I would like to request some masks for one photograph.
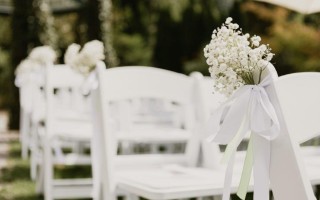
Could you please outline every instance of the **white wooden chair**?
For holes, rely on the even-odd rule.
[[[300,143],[300,144],[314,137],[319,136],[320,132],[319,124],[317,122],[320,117],[319,95],[320,93],[316,88],[320,86],[320,73],[297,73],[279,77],[275,85],[285,120],[290,133],[294,139]],[[320,167],[320,161],[317,161],[320,155],[320,151],[319,147],[302,147],[302,157],[306,165],[309,176],[312,184],[315,185],[320,183],[320,174],[316,167]],[[218,104],[217,99],[223,102],[225,99],[217,94],[212,94],[213,88],[212,89],[213,79],[209,78],[205,78],[202,82],[203,96],[205,97],[203,102],[205,110],[214,111]],[[207,146],[207,150],[204,154],[204,163],[209,163],[209,166],[216,166],[219,160],[212,159],[212,152],[216,152],[214,145],[202,144]],[[236,155],[238,164],[242,165],[245,154],[245,152],[241,151]],[[301,133],[309,132],[311,134],[301,134]],[[307,109],[302,105],[308,105]],[[192,73],[194,77],[197,73]],[[218,95],[218,99],[213,97]],[[205,147],[202,148],[206,151]]]
[[[134,169],[129,165],[129,169],[123,171],[119,170],[117,158],[115,151],[116,141],[116,133],[110,124],[108,114],[108,102],[127,97],[132,95],[137,96],[152,94],[158,96],[166,91],[171,98],[181,98],[181,94],[177,97],[178,91],[190,91],[186,86],[187,84],[180,82],[180,79],[172,76],[172,80],[160,81],[160,73],[146,76],[142,70],[128,70],[126,75],[125,69],[112,69],[99,73],[99,79],[100,85],[96,99],[96,104],[101,112],[96,114],[97,118],[97,133],[100,133],[102,170],[102,179],[103,185],[104,199],[111,199],[115,197],[115,187],[149,199],[165,199],[188,198],[201,196],[216,195],[222,194],[223,188],[223,181],[224,175],[223,171],[200,168],[171,167],[159,168],[146,168]],[[282,111],[277,90],[277,81],[267,88],[268,95],[275,108],[278,115],[281,127],[280,136],[271,142],[270,185],[276,200],[290,199],[291,200],[313,200],[315,199],[310,182],[304,168],[303,162],[300,156],[298,143],[293,142],[290,135],[290,129],[286,129],[291,124],[286,124]],[[234,182],[232,186],[234,192],[238,183]],[[122,76],[115,76],[115,73],[123,73]],[[184,96],[185,102],[189,95]],[[166,88],[161,90],[162,86]],[[175,88],[177,91],[173,92]]]
[[[35,130],[33,120],[33,110],[35,106],[35,101],[37,97],[37,93],[39,88],[43,85],[42,73],[41,69],[37,69],[39,70],[34,70],[17,75],[15,82],[16,86],[19,87],[20,114],[20,132],[21,152],[22,158],[25,159],[29,156],[29,150],[31,144],[32,146],[32,142],[30,139],[33,131]],[[28,63],[31,64],[33,63]]]
[[[133,169],[145,170],[151,167],[158,168],[171,163],[185,165],[196,165],[197,155],[198,143],[193,144],[189,143],[185,153],[181,154],[121,155],[117,155],[116,150],[119,142],[122,138],[123,130],[119,130],[115,125],[116,123],[110,113],[110,105],[115,102],[130,99],[151,98],[169,101],[180,106],[183,113],[180,127],[175,129],[163,128],[161,126],[143,128],[141,126],[141,131],[147,131],[148,135],[139,135],[137,131],[126,130],[127,134],[131,134],[131,138],[137,141],[150,142],[148,143],[160,142],[167,143],[181,141],[190,141],[190,137],[193,133],[195,128],[194,85],[194,79],[188,76],[165,70],[149,67],[121,67],[98,71],[99,88],[94,94],[94,99],[95,117],[94,121],[96,130],[93,132],[98,134],[94,138],[97,142],[96,147],[100,147],[100,164],[101,180],[103,187],[104,199],[110,199],[115,198],[116,193],[113,187],[116,182],[109,181],[117,177],[117,174],[122,174]]]
[[[315,137],[320,136],[320,88],[320,73],[314,72],[305,72],[303,73],[297,73],[281,76],[277,82],[276,87],[284,116],[288,126],[288,129],[293,138],[300,144]],[[308,175],[313,185],[320,184],[320,173],[319,169],[320,165],[320,148],[317,146],[309,147],[301,147],[301,153],[305,162]]]
[[[43,150],[42,163],[40,170],[40,175],[38,178],[38,187],[44,186],[44,195],[46,200],[72,198],[88,198],[92,197],[92,182],[91,178],[77,179],[54,179],[54,166],[58,164],[61,165],[91,165],[91,160],[90,155],[83,154],[82,152],[73,151],[69,154],[63,154],[61,147],[63,147],[65,142],[70,142],[71,144],[84,143],[90,143],[92,135],[92,128],[90,118],[90,113],[83,113],[83,110],[78,110],[74,105],[74,101],[70,101],[69,107],[60,108],[55,101],[55,91],[59,89],[71,88],[73,89],[81,87],[84,77],[65,65],[47,66],[45,92],[46,107],[45,116],[45,125],[41,140],[41,146]]]

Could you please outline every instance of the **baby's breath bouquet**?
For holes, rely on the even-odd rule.
[[[206,61],[209,66],[209,70],[211,77],[215,79],[215,90],[227,96],[229,96],[238,88],[243,85],[251,85],[260,83],[261,79],[261,75],[274,55],[271,51],[271,49],[268,45],[260,44],[261,38],[255,35],[250,37],[249,33],[243,34],[238,24],[232,22],[232,18],[229,17],[221,27],[213,31],[212,38],[209,44],[204,49],[204,56],[206,57]]]

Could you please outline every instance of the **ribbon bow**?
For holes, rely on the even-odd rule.
[[[221,144],[228,144],[223,159],[224,162],[228,162],[224,185],[223,200],[229,200],[231,191],[232,175],[236,150],[240,143],[249,131],[251,131],[251,135],[240,182],[237,194],[241,199],[245,199],[250,179],[252,168],[254,172],[254,200],[269,200],[269,177],[270,155],[270,141],[274,139],[279,135],[280,127],[279,122],[274,107],[270,101],[265,89],[272,81],[270,73],[269,76],[265,77],[262,82],[257,85],[245,85],[235,92],[228,101],[223,104],[211,117],[206,127],[205,133],[216,133],[207,138],[208,143],[214,141]]]

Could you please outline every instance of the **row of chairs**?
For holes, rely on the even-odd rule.
[[[42,103],[35,103],[30,112],[25,112],[22,105],[22,127],[32,127],[21,129],[23,149],[31,148],[32,177],[37,179],[37,190],[44,193],[47,200],[56,199],[75,198],[114,199],[121,194],[130,199],[140,196],[151,199],[164,199],[187,198],[214,195],[218,197],[222,194],[224,169],[219,166],[220,150],[218,145],[204,142],[201,129],[210,114],[224,100],[222,96],[212,93],[213,81],[196,72],[188,76],[165,70],[149,67],[122,67],[106,69],[102,62],[97,64],[96,75],[99,87],[86,96],[81,95],[81,88],[84,82],[84,77],[65,65],[47,66],[44,72],[44,84],[35,86],[39,89],[34,95],[41,96]],[[313,89],[320,85],[320,75],[316,73],[300,73],[279,78],[275,85],[277,93],[275,99],[279,99],[282,111],[289,132],[297,141],[302,142],[314,136],[320,129],[316,122],[320,115],[319,107],[316,102],[320,100],[320,92]],[[78,179],[58,180],[54,179],[54,165],[92,165],[92,179]],[[306,160],[312,183],[317,184],[320,179],[317,170],[317,148],[309,148],[303,155]],[[301,179],[306,179],[299,157],[295,155],[286,162],[291,163],[294,170],[286,170],[288,175],[294,174]],[[299,188],[296,193],[312,196],[308,191],[308,181]],[[147,144],[152,154],[138,154]],[[236,176],[240,176],[242,162],[238,161]],[[294,144],[289,137],[287,141],[290,147],[297,151]],[[31,120],[35,112],[44,117]],[[242,161],[245,153],[241,152],[237,156]],[[284,169],[276,169],[276,174],[283,173]],[[277,192],[282,195],[278,200],[289,195]],[[63,152],[68,147],[71,153]],[[86,149],[91,150],[91,156],[87,153]],[[293,195],[295,200],[300,195]],[[232,184],[236,188],[237,182]]]

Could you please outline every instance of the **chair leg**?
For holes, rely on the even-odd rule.
[[[48,138],[48,136],[46,136],[45,141],[43,145],[44,153],[43,152],[44,158],[43,156],[44,163],[43,161],[44,173],[44,192],[45,200],[53,200],[52,182],[53,180],[53,170],[52,153],[51,144]]]
[[[37,176],[37,159],[35,154],[36,154],[35,152],[31,152],[30,161],[30,172],[31,180],[36,180]]]
[[[36,194],[44,194],[44,166],[42,165],[40,165],[39,173],[36,177]]]
[[[34,127],[33,125],[31,138],[30,141],[30,172],[31,178],[32,180],[36,180],[38,172],[37,170],[38,164],[38,160],[40,153],[40,151],[37,137],[38,137],[37,133],[37,129],[35,125]]]
[[[28,135],[30,131],[30,122],[29,117],[26,113],[22,111],[21,117],[20,120],[21,120],[20,127],[20,131],[21,149],[21,155],[23,159],[27,159],[28,158],[29,140]]]

